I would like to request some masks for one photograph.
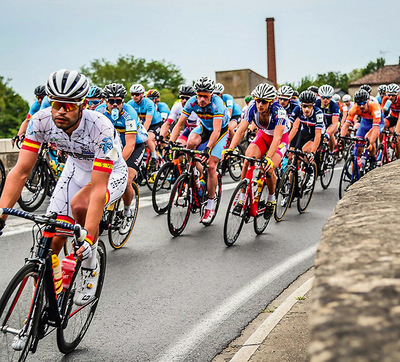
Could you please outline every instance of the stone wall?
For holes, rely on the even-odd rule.
[[[0,139],[0,158],[4,165],[6,170],[6,173],[15,165],[18,157],[19,151],[20,150],[16,147],[12,148],[11,141],[10,139]]]
[[[375,169],[353,185],[336,207],[333,214],[325,225],[315,264],[315,281],[312,292],[311,325],[311,341],[310,350],[311,362],[334,361],[400,361],[400,177],[400,161],[396,161],[379,169]]]

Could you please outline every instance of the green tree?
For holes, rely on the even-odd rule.
[[[171,63],[166,62],[165,60],[159,61],[153,60],[149,62],[142,58],[136,58],[132,55],[120,56],[115,63],[113,63],[103,58],[93,60],[88,67],[82,66],[81,72],[90,78],[93,84],[103,87],[107,84],[115,82],[124,84],[128,91],[131,85],[135,83],[141,83],[146,89],[153,88],[157,88],[161,93],[165,89],[169,89],[176,98],[178,95],[179,86],[183,83],[184,79],[178,67]]]
[[[0,138],[10,138],[17,134],[19,127],[21,123],[25,118],[29,110],[29,104],[18,94],[8,85],[10,79],[6,80],[0,75]]]

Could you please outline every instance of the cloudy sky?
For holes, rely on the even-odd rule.
[[[399,25],[400,1],[396,0],[283,0],[213,1],[153,0],[142,1],[132,0],[14,0],[3,3],[0,27],[0,76],[11,78],[10,85],[28,101],[33,101],[33,88],[44,83],[50,73],[61,68],[77,69],[97,58],[105,58],[112,61],[123,55],[131,54],[149,60],[165,60],[178,66],[188,83],[203,75],[215,76],[215,71],[249,68],[263,75],[267,76],[266,43],[266,17],[274,17],[278,83],[299,81],[303,76],[332,71],[348,72],[355,68],[364,67],[370,61],[383,56],[388,64],[397,64],[400,56]]]

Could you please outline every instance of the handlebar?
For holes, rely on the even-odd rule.
[[[226,155],[230,155],[241,158],[242,159],[248,160],[251,164],[257,163],[262,164],[266,164],[270,163],[266,160],[264,159],[258,159],[254,157],[249,157],[236,152],[228,152],[230,153],[226,153]]]

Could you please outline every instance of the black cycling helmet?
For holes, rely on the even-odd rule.
[[[311,90],[304,90],[299,96],[299,100],[301,103],[314,104],[316,100],[316,96],[314,92]]]
[[[196,95],[196,91],[194,90],[193,86],[187,85],[181,85],[179,89],[179,96],[191,96],[189,97]]]
[[[313,85],[311,86],[310,86],[306,89],[309,90],[315,93],[318,93],[318,87]]]
[[[365,84],[359,87],[361,88],[358,89],[363,90],[364,90],[368,92],[368,94],[371,94],[372,90],[371,86],[367,85],[369,84]]]
[[[103,97],[107,99],[120,97],[124,99],[127,93],[126,89],[122,84],[116,83],[112,83],[107,85],[106,85],[103,90]]]
[[[293,98],[298,98],[299,96],[299,92],[298,91],[294,91],[292,97]]]
[[[358,104],[359,103],[365,102],[369,100],[369,94],[366,90],[362,89],[360,89],[355,93],[354,98],[354,102]]]
[[[37,86],[34,91],[35,96],[46,96],[46,92],[45,87],[44,85],[39,85],[41,86]]]
[[[102,89],[99,87],[95,86],[91,86],[87,95],[87,98],[102,98]]]

